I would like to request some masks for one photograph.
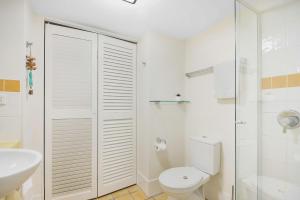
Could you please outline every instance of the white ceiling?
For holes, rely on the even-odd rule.
[[[31,0],[34,10],[40,14],[45,16],[96,27],[106,29],[117,33],[135,37],[139,37],[148,31],[156,31],[179,38],[187,38],[199,33],[229,14],[233,14],[234,10],[234,0],[138,0],[134,6],[121,0]]]
[[[273,9],[277,7],[283,6],[294,1],[298,1],[296,0],[242,0],[240,1],[245,2],[257,11],[259,12],[263,12],[268,10]]]

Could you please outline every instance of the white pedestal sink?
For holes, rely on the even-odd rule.
[[[40,153],[31,150],[19,149],[0,149],[0,198],[5,196],[19,187],[32,175],[39,165],[42,159],[42,157]]]

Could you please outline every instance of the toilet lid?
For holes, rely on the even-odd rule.
[[[160,183],[167,187],[175,189],[182,189],[194,187],[199,184],[203,183],[207,181],[209,177],[209,175],[193,167],[179,167],[177,168],[172,168],[162,172],[159,178]]]

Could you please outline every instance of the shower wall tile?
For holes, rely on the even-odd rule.
[[[284,134],[282,127],[278,124],[277,119],[278,114],[282,111],[292,109],[300,112],[300,30],[300,11],[300,0],[285,6],[262,13],[262,78],[262,88],[261,92],[262,108],[262,125],[261,162],[262,176],[274,177],[296,185],[300,187],[300,176],[299,172],[300,164],[300,129],[288,130]]]
[[[262,122],[263,120],[262,126],[262,130],[263,136],[268,137],[281,139],[279,140],[285,140],[287,136],[286,134],[283,134],[283,130],[281,126],[277,123],[277,113],[264,113],[262,117]]]
[[[279,112],[279,111],[284,109],[286,106],[287,105],[283,102],[277,101],[263,101],[262,104],[262,113],[265,114],[270,113],[274,113]],[[270,96],[270,94],[265,94],[265,96]]]
[[[299,11],[300,3],[296,1],[296,3],[283,7],[280,9],[273,10],[266,12],[262,15],[262,51],[263,55],[262,62],[262,71],[263,77],[284,75],[291,73],[300,73],[300,57],[298,56],[300,51],[300,40],[299,36],[300,32],[300,20],[299,22],[300,15]]]
[[[299,171],[300,167],[300,130],[298,129],[293,130],[289,131],[288,140],[287,138],[288,143],[287,152],[287,167],[288,165],[287,172],[287,176],[289,181],[296,185],[300,186],[300,175]]]
[[[264,157],[262,164],[262,172],[263,176],[264,176],[272,177],[284,180],[287,179],[287,171],[288,167],[286,162],[280,162],[276,160],[270,159],[265,159]]]
[[[263,90],[262,91],[262,101],[265,102],[275,102],[279,103],[282,102],[282,103],[286,101],[286,96],[288,92],[289,91],[285,88],[277,88],[279,89]]]
[[[286,89],[287,93],[286,100],[295,103],[292,105],[297,106],[295,105],[300,105],[299,101],[300,99],[300,87],[298,88],[288,88]]]
[[[286,155],[287,157],[287,150],[286,152],[287,146],[287,140],[282,140],[281,138],[277,137],[263,136],[262,139],[263,147],[262,145],[262,150],[263,158],[265,158],[271,160],[275,160],[281,162],[286,162],[287,160]]]
[[[287,86],[287,76],[274,76],[276,77],[272,77],[272,81],[271,82],[272,88],[286,88]]]
[[[272,81],[271,83],[272,79],[269,77],[267,78],[263,78],[262,81],[261,86],[262,84],[262,89],[270,89],[272,86]]]
[[[300,163],[298,162],[288,162],[287,165],[287,178],[289,182],[298,186],[300,185],[300,173],[299,175]]]
[[[296,74],[294,74],[288,75],[288,87],[299,87],[300,85],[300,74],[298,73]]]

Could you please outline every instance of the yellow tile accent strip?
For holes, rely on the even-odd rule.
[[[5,80],[5,91],[10,92],[20,92],[20,81],[18,80]]]
[[[0,80],[0,91],[4,91],[4,80]]]
[[[296,74],[281,75],[283,76],[266,77],[262,78],[261,83],[261,88],[264,89],[274,89],[281,88],[296,87],[300,87],[300,73],[294,73]]]
[[[262,89],[268,89],[272,88],[272,78],[263,78],[262,81],[261,85],[262,83]]]
[[[296,73],[298,74],[292,74],[288,75],[288,87],[299,87],[300,85],[300,73]]]
[[[6,80],[0,79],[0,91],[11,92],[20,92],[20,81],[18,80]]]
[[[287,76],[275,76],[277,77],[272,77],[272,87],[273,89],[278,88],[286,88],[287,86]]]

